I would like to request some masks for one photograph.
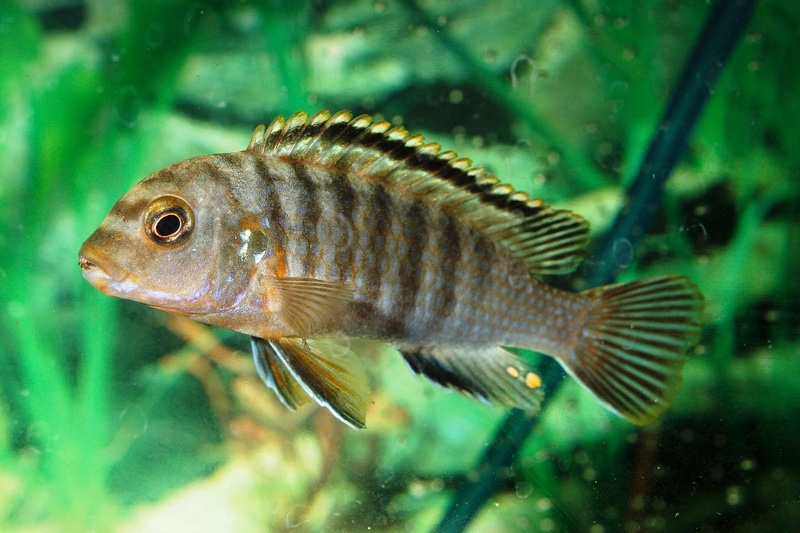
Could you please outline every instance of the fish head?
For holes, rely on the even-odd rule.
[[[251,269],[237,257],[237,245],[231,237],[231,226],[239,225],[241,216],[234,200],[227,189],[228,178],[203,156],[174,164],[147,177],[120,198],[99,226],[80,247],[78,263],[86,280],[106,295],[137,301],[163,310],[186,315],[202,315],[232,306],[246,288]]]

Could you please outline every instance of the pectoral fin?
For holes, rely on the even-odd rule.
[[[274,391],[284,406],[293,411],[298,407],[306,403],[309,398],[283,362],[280,356],[276,353],[276,349],[271,342],[257,337],[251,337],[251,345],[257,371],[259,375],[266,385]]]
[[[269,282],[277,289],[280,296],[280,307],[277,311],[282,321],[295,330],[298,336],[302,338],[307,338],[320,330],[324,326],[353,299],[353,290],[341,283],[309,278],[277,278]]]
[[[327,407],[337,418],[357,429],[365,427],[366,408],[369,402],[369,386],[365,371],[353,358],[353,354],[345,347],[336,343],[310,339],[306,342],[300,339],[288,338],[269,340],[255,339],[253,343],[254,353],[259,371],[267,385],[277,392],[283,403],[290,409],[304,401],[302,390],[322,405]],[[260,356],[266,361],[259,363]]]
[[[489,346],[490,347],[427,347],[401,351],[405,359],[415,373],[424,375],[437,384],[455,389],[471,397],[490,403],[508,407],[517,407],[534,413],[539,411],[543,393],[539,376],[532,371],[527,362],[502,348]]]

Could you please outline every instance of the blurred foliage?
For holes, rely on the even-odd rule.
[[[581,0],[530,2],[371,0],[292,2],[285,0],[126,2],[32,0],[0,2],[0,322],[0,525],[2,531],[283,531],[427,531],[436,524],[454,489],[467,481],[504,413],[418,381],[392,351],[363,346],[375,390],[366,431],[353,432],[313,405],[289,414],[256,378],[245,338],[102,296],[83,281],[76,263],[77,248],[119,196],[147,173],[187,156],[243,149],[254,125],[297,109],[346,108],[391,119],[484,165],[519,188],[577,210],[602,232],[619,206],[619,191],[632,178],[708,7],[705,2]],[[799,225],[800,118],[800,8],[789,2],[762,0],[741,45],[722,75],[690,145],[690,152],[672,179],[654,232],[634,255],[621,244],[618,258],[626,279],[669,271],[696,279],[706,296],[708,326],[675,405],[658,425],[640,431],[609,415],[572,382],[549,401],[536,434],[511,470],[497,473],[508,487],[488,504],[472,526],[475,531],[784,531],[800,521],[800,453],[797,448],[800,353]]]

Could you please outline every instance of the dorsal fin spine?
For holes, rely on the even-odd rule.
[[[309,122],[307,114],[301,110],[291,115],[286,122],[283,136],[279,142],[279,146],[284,147],[284,153],[289,156],[293,151],[298,150],[303,134],[307,127]]]
[[[265,153],[269,150],[274,150],[279,144],[285,130],[285,120],[283,116],[278,116],[270,125],[265,132],[264,137],[263,149],[262,153]]]

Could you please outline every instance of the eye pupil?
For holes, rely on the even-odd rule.
[[[153,223],[153,233],[157,236],[163,238],[168,238],[173,236],[182,230],[183,220],[177,213],[165,213]]]
[[[185,242],[192,232],[194,225],[194,216],[192,210],[184,199],[174,196],[163,196],[152,201],[143,214],[143,231],[151,241],[158,245],[175,246]]]

